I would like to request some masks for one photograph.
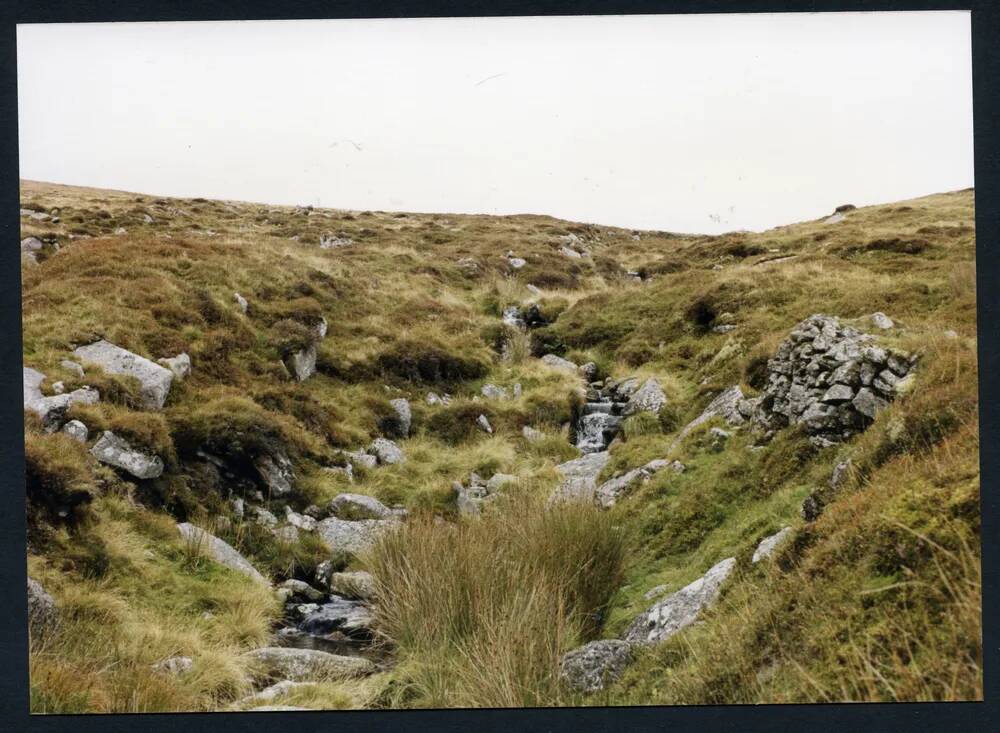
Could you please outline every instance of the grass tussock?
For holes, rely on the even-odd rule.
[[[545,511],[538,503],[520,499],[480,519],[441,528],[431,521],[410,524],[379,542],[366,560],[378,582],[380,622],[399,649],[409,687],[421,706],[466,706],[511,707],[550,704],[561,699],[558,677],[558,657],[579,640],[593,637],[600,630],[608,601],[622,574],[626,544],[622,531],[603,514],[588,506],[568,505]]]

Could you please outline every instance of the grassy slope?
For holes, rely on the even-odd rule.
[[[171,640],[116,650],[116,663],[92,662],[87,697],[72,683],[89,652],[67,638],[60,653],[34,653],[34,707],[41,711],[215,709],[240,696],[247,679],[232,651],[260,641],[271,600],[222,571],[207,587],[199,584],[162,514],[205,520],[226,511],[223,501],[185,473],[185,452],[208,433],[246,424],[291,446],[300,479],[299,509],[345,488],[318,466],[335,460],[336,447],[357,447],[374,435],[389,398],[405,395],[414,402],[416,436],[403,442],[409,461],[365,475],[352,489],[450,516],[449,484],[473,471],[517,473],[525,493],[545,494],[557,479],[552,467],[576,453],[558,434],[577,398],[573,381],[526,358],[501,363],[491,350],[502,305],[529,299],[528,282],[543,288],[542,309],[560,318],[535,336],[579,361],[594,358],[606,373],[658,375],[675,407],[662,426],[639,426],[613,450],[609,473],[667,454],[674,430],[696,414],[714,391],[740,381],[751,392],[763,360],[799,319],[818,311],[854,320],[881,309],[904,327],[885,341],[923,353],[918,389],[881,415],[869,432],[844,447],[815,451],[791,430],[757,454],[741,434],[717,455],[695,434],[675,451],[689,471],[655,478],[611,513],[632,538],[625,584],[611,600],[603,634],[616,634],[649,603],[641,595],[657,584],[677,589],[726,555],[741,557],[741,571],[707,621],[643,656],[620,683],[590,703],[746,702],[799,700],[970,698],[981,696],[978,590],[978,496],[973,199],[971,190],[861,209],[839,224],[801,223],[760,233],[697,237],[579,225],[544,217],[437,216],[335,211],[155,197],[23,182],[22,207],[61,210],[59,225],[22,219],[22,236],[56,234],[63,248],[23,271],[24,362],[72,386],[73,378],[58,366],[73,345],[101,336],[154,359],[187,350],[195,366],[191,377],[173,390],[163,415],[142,414],[131,407],[128,386],[106,380],[97,386],[117,401],[86,413],[87,424],[110,426],[168,457],[169,478],[139,492],[90,464],[82,448],[28,431],[29,464],[58,488],[95,485],[104,494],[76,530],[48,530],[44,512],[36,511],[29,565],[82,628],[102,639],[114,635]],[[757,541],[786,523],[799,527],[798,507],[806,493],[825,483],[836,460],[849,452],[858,470],[818,522],[802,530],[772,566],[749,568],[746,561]],[[295,342],[297,325],[322,313],[331,325],[320,352],[319,373],[303,384],[289,383],[280,363],[281,349]],[[304,572],[322,556],[314,546],[283,547],[249,530],[229,538],[277,577]],[[129,692],[127,671],[187,649],[205,673]],[[521,399],[485,405],[471,400],[484,380],[525,387]],[[413,356],[448,368],[448,383],[416,384],[405,366]],[[567,702],[561,695],[477,696],[482,681],[456,695],[465,704],[503,700]],[[591,260],[570,260],[558,253],[557,236],[571,232],[586,238]],[[371,691],[308,692],[332,706],[370,704]],[[200,614],[235,602],[243,597],[244,624],[218,624]],[[316,242],[324,231],[351,236],[354,247],[322,251]],[[449,408],[427,408],[421,399],[428,388],[457,396]],[[498,430],[490,438],[466,429],[482,410]],[[524,423],[541,428],[553,437],[536,445],[519,438]],[[502,255],[510,248],[530,263],[512,276]],[[640,285],[623,277],[624,269],[637,269],[653,277]],[[234,290],[251,301],[247,317],[236,310]],[[706,328],[722,321],[739,325],[725,336]],[[146,558],[140,548],[156,545],[164,557]],[[442,704],[439,699],[404,698],[406,704]]]

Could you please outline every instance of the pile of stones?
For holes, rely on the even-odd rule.
[[[873,337],[848,326],[842,326],[836,318],[816,313],[797,325],[768,362],[767,382],[760,396],[740,408],[750,408],[752,425],[768,433],[790,425],[802,424],[815,444],[823,446],[840,442],[862,431],[874,420],[876,413],[908,387],[910,374],[916,363],[916,356],[893,351],[877,345]]]

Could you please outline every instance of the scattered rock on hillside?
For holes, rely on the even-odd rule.
[[[298,530],[309,532],[315,531],[317,523],[317,519],[307,514],[301,514],[292,510],[291,507],[286,505],[285,508],[285,518],[287,523]]]
[[[280,588],[287,590],[290,598],[309,601],[318,601],[323,600],[326,596],[324,593],[314,588],[307,583],[303,581],[295,579],[288,579],[281,584]]]
[[[140,396],[145,409],[158,409],[162,408],[168,396],[174,375],[171,370],[157,364],[150,360],[103,340],[77,348],[73,353],[82,361],[97,364],[106,372],[136,378],[140,384]]]
[[[627,403],[635,393],[639,387],[639,379],[635,376],[617,381],[613,381],[605,384],[605,391],[609,393],[614,401]]]
[[[506,325],[521,330],[526,329],[526,323],[519,308],[515,305],[511,305],[504,308],[502,312],[502,322]]]
[[[717,598],[724,582],[734,569],[736,562],[732,557],[720,562],[707,571],[705,575],[655,604],[635,620],[624,636],[624,640],[645,644],[661,642],[695,622],[702,610],[711,605]]]
[[[823,220],[825,224],[834,224],[839,223],[845,220],[847,218],[843,213],[837,212]]]
[[[873,343],[875,338],[849,327],[841,327],[836,318],[816,314],[797,324],[768,363],[768,381],[753,409],[752,418],[756,426],[768,431],[800,423],[818,444],[827,445],[841,441],[865,429],[875,416],[895,395],[895,385],[911,371],[916,359],[881,348]]]
[[[77,362],[66,359],[60,362],[60,366],[78,378],[82,380],[85,376],[85,372],[82,366]]]
[[[559,252],[564,255],[572,259],[578,259],[582,258],[582,254],[579,252],[565,245],[559,248]]]
[[[367,550],[381,534],[398,526],[399,519],[375,519],[348,521],[334,517],[330,517],[319,522],[316,529],[317,533],[331,550],[335,552],[341,551],[354,555],[360,554]]]
[[[248,302],[239,292],[234,292],[234,299],[242,313],[246,314],[248,310]]]
[[[488,434],[493,434],[493,429],[488,419],[484,414],[480,414],[477,419],[477,426],[484,432]]]
[[[617,681],[626,667],[632,661],[632,644],[626,641],[611,639],[605,639],[591,642],[565,654],[561,662],[561,676],[570,688],[579,692],[592,693],[603,689],[606,685]]]
[[[85,443],[89,437],[89,431],[85,424],[78,420],[72,420],[63,425],[61,430],[68,435],[81,443]]]
[[[286,365],[297,381],[301,382],[306,380],[314,374],[316,369],[316,362],[318,354],[316,344],[314,343],[302,349],[293,353],[288,357]]]
[[[75,390],[69,393],[50,396],[44,396],[41,391],[41,384],[46,379],[45,375],[31,368],[23,367],[23,409],[31,411],[38,415],[46,432],[54,432],[59,429],[70,406],[77,404],[96,404],[99,400],[99,393],[94,389],[87,387]]]
[[[814,522],[822,513],[823,507],[814,494],[809,494],[803,501],[800,512],[803,519],[807,522]]]
[[[509,265],[514,269],[522,269],[528,262],[523,258],[515,256],[512,250],[508,250],[505,257]]]
[[[149,479],[156,478],[162,475],[164,466],[161,458],[133,448],[128,442],[110,431],[104,431],[101,436],[91,449],[91,453],[98,461],[124,470],[133,476],[140,479]]]
[[[331,249],[349,246],[354,244],[354,240],[348,237],[333,236],[335,235],[328,233],[320,236],[319,245],[321,249]]]
[[[540,431],[532,427],[526,425],[522,427],[522,436],[527,440],[531,442],[536,442],[544,438],[544,434]]]
[[[250,695],[240,700],[240,704],[246,704],[255,701],[271,701],[277,698],[286,696],[296,689],[308,686],[310,683],[294,682],[290,680],[283,680]],[[284,707],[286,706],[264,706],[265,708]],[[255,708],[256,711],[262,708]]]
[[[711,449],[716,452],[720,451],[724,448],[730,437],[732,437],[732,433],[718,427],[714,427],[709,430],[709,435],[711,439]]]
[[[57,605],[51,595],[46,592],[40,583],[29,577],[27,581],[28,612],[29,628],[32,633],[40,637],[52,632],[59,625],[60,619]]]
[[[641,412],[648,412],[657,413],[667,402],[667,398],[656,378],[649,378],[642,385],[631,397],[622,411],[622,415],[629,416]]]
[[[315,650],[284,647],[262,647],[247,653],[247,657],[258,667],[265,678],[301,682],[343,679],[359,677],[371,674],[376,671],[375,665],[369,660],[358,657],[348,657]]]
[[[291,492],[295,481],[295,475],[292,463],[286,454],[277,450],[274,455],[268,454],[261,454],[253,460],[254,465],[272,497],[282,496]]]
[[[353,465],[349,462],[344,466],[329,466],[322,468],[326,472],[332,474],[345,476],[349,483],[353,483],[354,478],[353,473]]]
[[[558,369],[576,374],[578,371],[578,365],[568,360],[553,354],[547,354],[541,357],[541,361],[552,368]]]
[[[371,610],[367,604],[357,601],[334,596],[327,602],[322,604],[314,611],[306,615],[298,625],[299,630],[314,636],[326,636],[336,631],[352,636],[369,636],[373,628],[374,620]]]
[[[368,453],[375,456],[380,464],[395,464],[405,462],[405,456],[403,452],[396,443],[385,438],[379,437],[372,441],[368,449]]]
[[[363,451],[356,451],[352,452],[346,452],[344,453],[351,461],[355,465],[359,465],[369,469],[375,468],[378,464],[378,458],[375,456]]]
[[[830,488],[837,489],[844,484],[851,472],[853,464],[851,459],[838,462],[833,469],[829,483]]]
[[[481,389],[481,394],[488,399],[509,399],[509,392],[504,388],[491,383],[486,383]]]
[[[344,572],[332,573],[329,578],[328,585],[331,592],[347,598],[369,601],[375,597],[375,582],[370,573],[363,571],[354,571],[352,572]]]
[[[881,312],[877,312],[871,315],[870,320],[875,327],[885,330],[894,328],[895,324],[888,316]]]
[[[373,497],[360,494],[344,493],[337,496],[329,502],[329,512],[338,518],[347,520],[368,519],[385,519],[396,516],[396,512]]]
[[[491,494],[496,492],[505,485],[517,482],[518,478],[516,475],[500,473],[495,473],[486,483],[486,489]]]
[[[20,241],[20,251],[23,253],[34,253],[42,250],[43,244],[37,237],[28,237]]]
[[[550,501],[571,500],[593,501],[596,488],[596,479],[609,460],[609,453],[604,451],[585,454],[580,457],[556,466],[557,470],[564,476],[564,480],[551,496]]]
[[[174,357],[158,359],[158,363],[168,368],[174,375],[178,379],[183,379],[189,375],[191,370],[191,361],[190,356],[186,353],[182,353]]]
[[[177,525],[178,529],[184,540],[199,552],[203,552],[216,562],[230,569],[243,574],[264,585],[270,585],[269,581],[242,555],[227,543],[202,529],[189,523],[182,523]]]
[[[752,557],[752,563],[756,563],[771,556],[782,542],[792,533],[792,527],[785,527],[773,535],[761,540]]]
[[[637,485],[646,482],[662,469],[669,467],[679,474],[686,469],[679,461],[668,461],[664,459],[656,459],[641,467],[633,469],[619,476],[604,482],[595,490],[595,499],[598,505],[606,509],[614,506],[617,500],[630,491]]]
[[[388,401],[395,414],[394,428],[393,432],[400,437],[405,438],[409,436],[412,423],[412,412],[410,404],[408,400],[404,398],[396,398]]]
[[[190,657],[180,656],[175,656],[162,661],[151,666],[154,671],[163,672],[174,675],[179,675],[189,671],[193,668],[194,662]]]
[[[746,421],[744,410],[749,416],[754,404],[744,404],[746,400],[739,386],[734,386],[725,390],[714,398],[698,417],[686,425],[678,434],[672,443],[671,450],[679,445],[684,438],[696,428],[714,418],[721,418],[729,424],[734,426],[742,424]]]

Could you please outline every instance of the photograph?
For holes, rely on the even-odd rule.
[[[967,702],[984,701],[972,22],[969,10],[23,23],[16,25],[16,145],[19,198],[20,298],[25,536],[10,548],[27,575],[21,656],[31,716],[122,714]]]

